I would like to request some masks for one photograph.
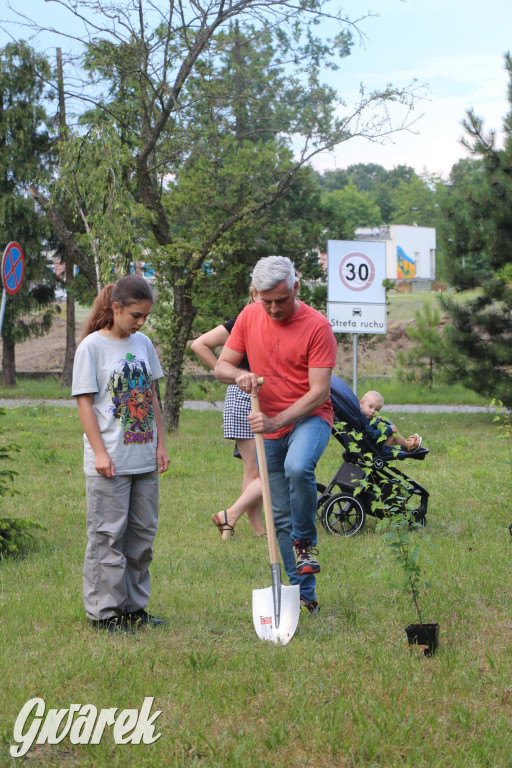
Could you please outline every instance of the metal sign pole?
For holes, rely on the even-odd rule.
[[[357,344],[358,334],[354,332],[353,337],[353,392],[357,397]]]
[[[7,293],[5,289],[5,287],[2,294],[2,299],[0,309],[0,336],[1,334],[3,325],[3,321],[5,312],[6,304]]]

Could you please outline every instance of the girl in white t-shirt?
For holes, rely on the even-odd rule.
[[[169,463],[155,382],[164,375],[150,339],[140,332],[154,304],[154,297],[148,281],[136,275],[130,275],[104,288],[96,299],[74,361],[72,395],[77,397],[79,415],[84,432],[84,470],[86,478],[88,544],[86,550],[83,577],[85,610],[94,627],[110,630],[132,631],[133,626],[144,624],[163,624],[145,610],[150,594],[149,568],[158,517],[158,474],[167,471]]]

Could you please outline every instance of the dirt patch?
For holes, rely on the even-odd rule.
[[[396,366],[396,358],[398,350],[406,351],[413,345],[405,332],[409,322],[388,322],[387,334],[372,337],[364,335],[358,335],[358,375],[380,375],[391,374]],[[56,316],[49,335],[29,340],[16,346],[16,369],[18,373],[33,372],[61,372],[64,364],[66,336],[65,320]],[[351,375],[353,364],[353,349],[352,338],[346,342],[338,344],[338,373],[347,376]],[[205,373],[204,368],[187,360],[186,371],[190,373]],[[84,322],[77,323],[76,336],[77,344],[81,340]]]
[[[410,323],[406,321],[388,322],[386,334],[371,336],[363,334],[357,336],[358,375],[391,375],[396,368],[398,350],[406,352],[414,345],[405,332]],[[351,337],[348,342],[339,343],[337,357],[338,374],[347,378],[352,374],[353,366],[353,341]]]

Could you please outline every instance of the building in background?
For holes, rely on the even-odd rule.
[[[386,246],[386,277],[397,282],[404,281],[411,281],[415,284],[412,289],[428,289],[435,278],[436,232],[435,228],[414,226],[395,225],[376,227],[362,227],[356,230],[355,239],[363,241],[383,241]]]

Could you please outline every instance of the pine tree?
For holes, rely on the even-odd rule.
[[[463,303],[446,297],[441,301],[452,317],[447,332],[451,350],[446,368],[451,379],[490,397],[501,399],[506,406],[512,405],[512,288],[509,281],[512,274],[512,109],[504,120],[504,149],[498,149],[495,132],[485,133],[483,120],[470,111],[464,123],[467,135],[466,146],[480,163],[475,172],[472,184],[466,185],[471,194],[465,196],[465,204],[456,214],[461,225],[454,249],[461,270],[453,272],[454,283],[460,290],[476,284],[481,286],[480,295]],[[512,108],[512,58],[507,54],[505,63],[509,76],[508,98]],[[462,264],[463,257],[470,271],[470,281]]]
[[[422,304],[421,308],[415,311],[415,326],[408,326],[405,333],[416,344],[406,353],[399,351],[397,358],[401,366],[400,375],[407,381],[420,381],[426,383],[428,387],[432,388],[435,375],[441,366],[445,358],[443,337],[439,329],[441,314],[438,308],[427,302]]]
[[[26,187],[36,177],[48,171],[51,141],[47,128],[48,120],[43,104],[44,90],[42,77],[49,77],[48,61],[24,43],[9,43],[0,53],[0,242],[6,245],[11,241],[18,242],[25,253],[25,276],[21,287],[15,295],[8,297],[2,331],[3,350],[2,369],[2,385],[15,386],[15,345],[32,335],[42,334],[49,330],[55,309],[52,305],[54,297],[54,278],[44,254],[45,223],[36,210],[33,200],[26,192]]]

